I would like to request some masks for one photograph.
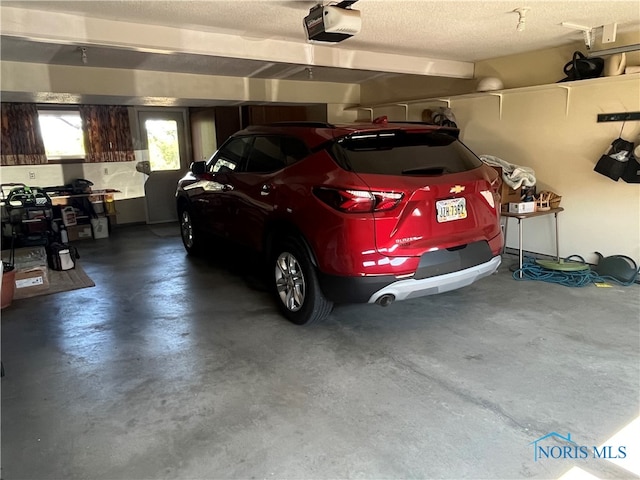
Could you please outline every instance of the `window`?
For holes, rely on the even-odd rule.
[[[84,141],[81,117],[78,110],[38,110],[38,115],[39,123],[45,147],[46,156],[48,160],[73,159],[83,159],[85,155]]]
[[[310,154],[309,150],[305,143],[301,140],[297,138],[291,137],[283,137],[281,140],[282,149],[286,157],[287,165],[290,165],[304,158]]]
[[[259,173],[272,173],[285,167],[285,157],[280,145],[280,137],[273,136],[265,137],[256,137],[248,159],[248,164],[245,171]]]
[[[347,163],[353,171],[360,173],[367,173],[389,175],[438,175],[462,172],[477,168],[483,164],[467,147],[453,137],[445,134],[437,133],[409,133],[402,131],[388,131],[378,132],[374,131],[355,134],[345,138],[337,143],[333,150],[334,158],[339,159],[346,156]]]
[[[148,119],[145,123],[149,152],[149,156],[151,171],[168,171],[180,169],[180,162],[178,132],[178,126],[175,120]]]
[[[249,137],[243,137],[239,138],[235,138],[223,145],[217,155],[212,159],[211,168],[211,173],[235,171],[242,160],[247,146],[251,140]]]

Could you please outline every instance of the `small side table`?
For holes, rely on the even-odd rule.
[[[508,227],[508,220],[515,217],[518,221],[519,237],[518,247],[519,253],[519,267],[520,271],[519,275],[522,279],[523,253],[523,227],[522,222],[527,219],[535,217],[553,214],[555,218],[555,234],[556,256],[556,260],[560,262],[559,251],[558,218],[558,213],[559,213],[565,210],[561,206],[544,211],[538,211],[530,213],[519,213],[501,212],[501,216],[505,218],[505,230],[504,234],[505,240],[503,248],[503,254],[506,247],[506,242]]]

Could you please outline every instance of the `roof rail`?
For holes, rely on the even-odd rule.
[[[442,126],[440,125],[428,122],[416,121],[389,121],[386,123],[397,124],[410,124],[425,125],[437,127]]]
[[[326,122],[308,121],[284,121],[280,122],[273,122],[262,126],[270,126],[293,127],[304,127],[327,128],[335,128],[334,125]]]
[[[446,133],[458,139],[460,134],[460,127],[447,126],[439,125],[431,123],[418,121],[392,121],[387,123],[389,125],[400,124],[423,125],[440,129],[444,129]]]

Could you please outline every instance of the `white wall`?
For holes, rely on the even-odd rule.
[[[145,222],[144,186],[144,175],[135,170],[137,161],[130,162],[81,163],[15,166],[1,166],[0,171],[0,183],[22,183],[32,186],[44,187],[65,185],[75,179],[82,178],[90,181],[94,184],[92,188],[96,190],[109,188],[121,191],[114,194],[117,212],[117,221],[119,223]],[[143,159],[143,152],[136,150],[136,159]],[[30,172],[35,175],[35,179],[30,178]]]
[[[574,51],[580,51],[587,54],[584,42],[577,42],[560,47],[551,48],[514,55],[499,57],[479,62],[475,64],[475,78],[492,77],[498,77],[504,82],[504,88],[513,88],[554,83],[565,77],[563,70],[565,64],[571,60]],[[601,44],[601,35],[597,35],[592,50],[598,51],[640,43],[640,31],[618,33],[615,43]],[[640,51],[626,53],[627,65],[640,65]],[[611,56],[603,56],[606,62],[611,61]]]
[[[344,110],[352,105],[348,104],[338,104],[332,103],[327,105],[327,122],[336,124],[347,123],[351,123],[355,121],[359,112],[351,110]]]
[[[640,111],[640,74],[509,90],[502,92],[502,116],[500,116],[500,97],[488,94],[476,94],[451,97],[451,107],[461,129],[461,139],[478,154],[490,154],[515,164],[532,167],[536,173],[538,190],[551,190],[561,195],[564,211],[559,215],[560,253],[562,257],[577,254],[594,263],[596,258],[593,252],[598,251],[605,255],[624,254],[640,261],[640,185],[614,181],[593,171],[595,164],[611,143],[620,133],[622,123],[596,123],[597,114],[607,112]],[[553,215],[526,220],[523,226],[525,231],[524,250],[555,256]],[[625,124],[622,136],[626,140],[640,142],[640,121]],[[386,107],[374,110],[374,115],[384,114],[398,121],[405,118],[404,107]],[[442,105],[436,101],[410,105],[409,120],[419,120],[424,108]],[[517,248],[517,222],[511,219],[507,246]]]
[[[413,76],[401,76],[384,82],[374,81],[360,85],[363,104],[375,104],[377,98],[388,104],[419,98],[449,98],[461,130],[461,139],[479,154],[492,154],[513,163],[532,167],[537,172],[538,190],[549,189],[563,196],[561,206],[567,209],[559,215],[560,253],[563,257],[574,254],[582,255],[589,261],[595,262],[594,250],[606,255],[625,254],[640,261],[640,185],[615,182],[593,171],[596,162],[620,132],[621,123],[596,123],[596,114],[608,112],[640,111],[640,75],[627,75],[559,84],[554,83],[564,77],[562,68],[570,59],[574,50],[585,52],[584,42],[577,42],[571,45],[486,60],[475,64],[475,77],[496,76],[503,80],[506,90],[502,91],[502,115],[500,115],[500,96],[474,93],[477,81],[457,80],[450,85],[442,82],[421,82]],[[552,226],[553,216],[527,220],[524,225],[526,236],[524,248],[529,251],[545,254],[555,254]],[[408,114],[403,107],[395,106],[374,109],[373,116],[388,115],[390,119],[420,121],[423,109],[447,105],[441,102],[410,103]],[[614,44],[601,44],[599,37],[593,47],[594,51],[640,43],[640,31],[621,33]],[[625,125],[622,137],[640,143],[640,122],[630,122]],[[512,219],[507,246],[517,247],[516,222]],[[640,65],[640,52],[627,53],[627,65]],[[369,118],[369,110],[361,110],[360,117]]]
[[[624,254],[640,260],[640,185],[614,181],[593,171],[595,164],[621,130],[622,123],[596,123],[597,114],[607,112],[640,111],[640,78],[635,78],[619,79],[603,84],[585,82],[572,87],[567,113],[566,108],[566,90],[555,88],[507,94],[503,97],[503,115],[499,118],[496,98],[480,98],[457,101],[453,104],[463,132],[463,140],[478,153],[492,154],[514,163],[532,167],[536,172],[539,190],[551,190],[563,196],[561,206],[567,210],[560,214],[560,256],[578,254],[595,263],[593,252],[598,251],[605,255]],[[550,216],[526,221],[525,249],[541,253],[554,253]],[[640,134],[640,123],[634,122],[625,125],[622,136],[626,140],[637,141]],[[517,246],[514,227],[507,243],[511,246]]]

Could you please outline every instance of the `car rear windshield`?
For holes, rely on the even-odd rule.
[[[391,131],[387,130],[357,133],[343,138],[334,144],[332,152],[339,164],[345,168],[360,173],[391,175],[439,175],[462,172],[480,167],[482,163],[477,156],[453,136],[436,132],[421,132]]]

